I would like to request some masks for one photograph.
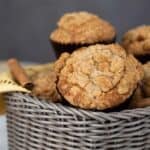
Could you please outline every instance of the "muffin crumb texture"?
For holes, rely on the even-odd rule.
[[[56,30],[54,30],[50,36],[50,39],[55,42],[65,44],[89,44],[99,42],[112,41],[115,37],[116,34],[115,31],[114,27],[108,22],[99,17],[94,14],[82,11],[81,12],[77,12],[67,13],[62,16],[58,22],[57,26],[58,26]]]
[[[138,82],[143,78],[143,72],[141,64],[131,55],[127,55],[124,49],[120,46],[118,44],[104,45],[97,44],[97,45],[86,47],[81,48],[71,54],[66,60],[63,67],[61,67],[58,80],[58,88],[60,92],[64,97],[68,101],[73,105],[86,109],[98,109],[102,110],[116,106],[122,103],[131,95],[133,91],[136,87]],[[59,64],[59,60],[61,57],[56,62],[56,68]]]
[[[30,75],[30,77],[35,86],[34,87],[32,91],[32,94],[40,98],[48,100],[55,102],[59,102],[62,101],[62,98],[58,91],[56,87],[57,81],[57,75],[54,69],[53,65],[52,65],[49,67],[45,66],[40,68],[36,71],[32,71],[31,69],[30,73],[31,71],[35,73],[32,73],[32,75]]]
[[[135,55],[143,55],[150,54],[150,26],[148,25],[143,25],[138,27],[137,27],[128,31],[123,37],[122,44],[125,49],[130,53],[134,54]]]

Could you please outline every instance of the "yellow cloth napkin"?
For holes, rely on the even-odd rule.
[[[0,73],[0,93],[13,92],[17,91],[18,92],[24,92],[28,93],[32,92],[28,90],[17,84],[12,78],[11,74],[8,72],[2,72],[4,73]],[[52,66],[53,68],[53,63],[47,63],[49,64],[45,64],[39,65],[29,66],[25,68],[26,72],[30,78],[31,77],[35,75],[33,74],[38,74],[36,73],[41,72],[43,71],[51,68]]]
[[[0,73],[0,93],[13,92],[18,91],[19,92],[23,92],[30,93],[30,91],[24,88],[19,85],[14,81],[13,80],[10,74],[8,73]]]
[[[23,92],[28,93],[32,92],[28,90],[17,84],[13,79],[10,73],[8,72],[2,72],[4,73],[0,73],[0,114],[3,114],[4,113],[6,109],[5,106],[5,102],[2,94],[4,93],[13,92]],[[35,74],[37,74],[39,72],[46,70],[52,67],[53,67],[53,63],[49,63],[47,64],[38,65],[30,66],[25,67],[26,72],[31,79]]]

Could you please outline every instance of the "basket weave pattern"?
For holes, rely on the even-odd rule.
[[[81,150],[98,150],[103,149],[128,150],[132,149],[139,150],[146,149],[146,150],[150,149],[150,108],[137,109],[133,110],[127,110],[120,112],[105,113],[101,112],[91,111],[84,110],[62,105],[62,104],[49,103],[43,100],[40,100],[27,94],[19,93],[12,93],[6,95],[7,103],[7,120],[8,128],[9,148],[12,150],[23,150],[27,149],[32,150]]]

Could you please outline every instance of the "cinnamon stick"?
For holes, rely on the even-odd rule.
[[[22,86],[27,89],[32,90],[34,85],[33,84],[27,75],[25,71],[22,67],[17,59],[11,58],[13,59],[9,59],[8,62],[8,66],[10,69],[10,71],[15,80]]]

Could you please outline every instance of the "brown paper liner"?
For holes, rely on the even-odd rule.
[[[135,56],[141,63],[145,64],[146,62],[150,61],[150,54],[147,54],[143,55],[135,55]]]
[[[50,42],[53,47],[55,54],[56,58],[57,58],[62,54],[60,53],[66,52],[71,53],[75,50],[81,47],[88,46],[96,44],[108,44],[115,43],[116,39],[116,37],[111,40],[107,41],[103,41],[95,43],[89,44],[72,44],[74,43],[70,44],[64,44],[52,41],[51,39]]]

